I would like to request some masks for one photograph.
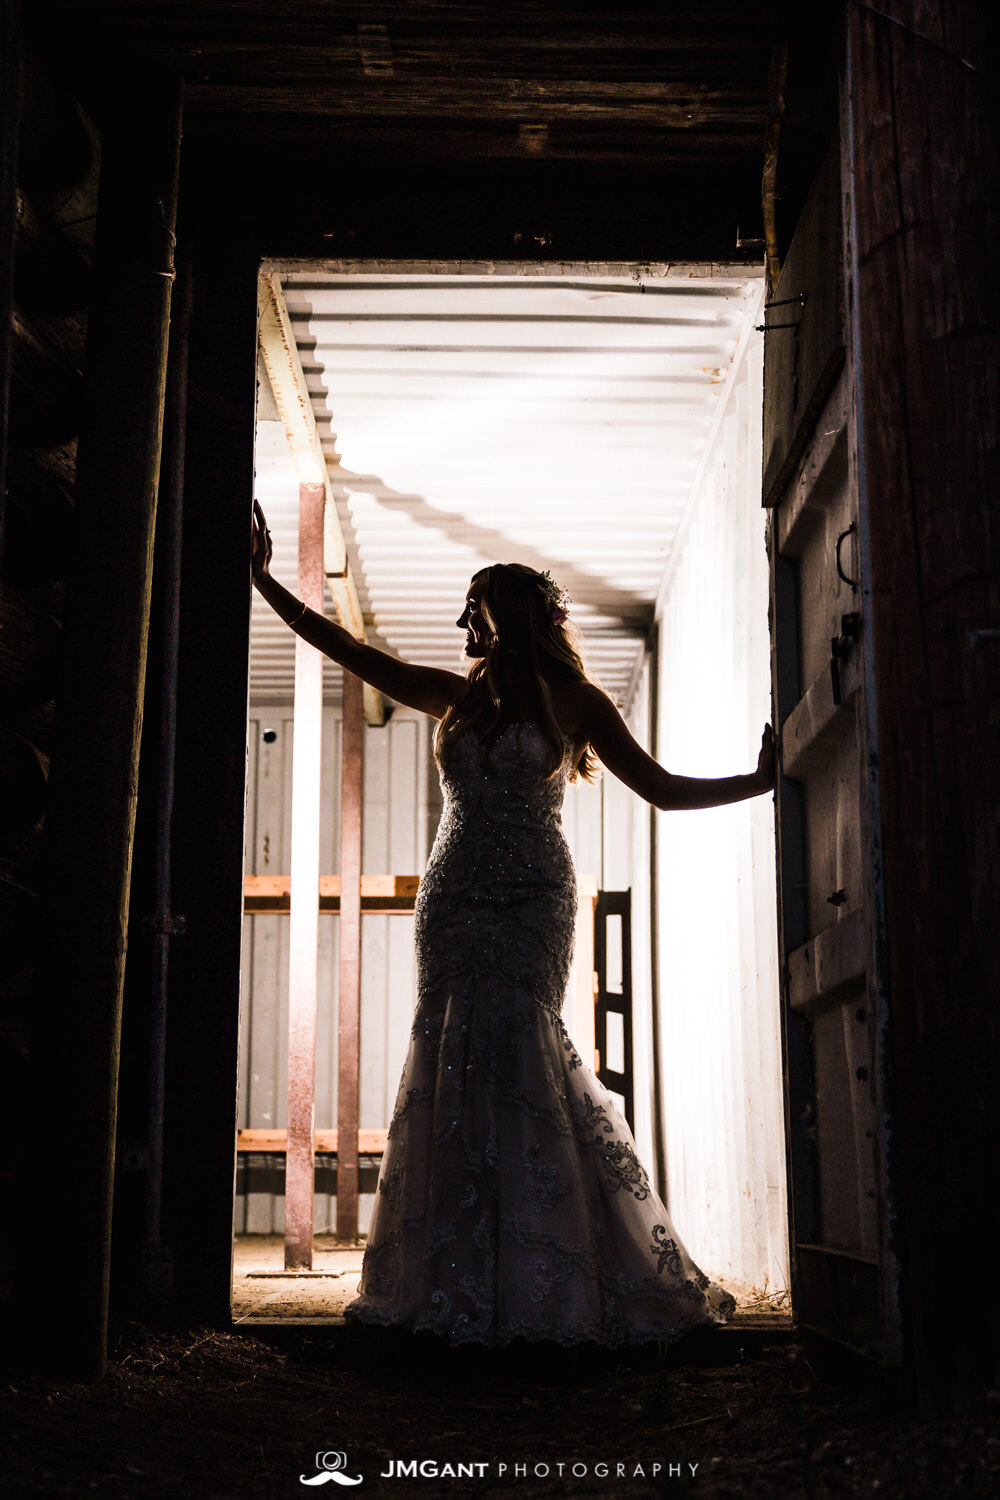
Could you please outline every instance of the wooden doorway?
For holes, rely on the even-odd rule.
[[[725,553],[712,587],[734,610],[757,609],[754,631],[730,635],[763,656],[754,699],[732,694],[732,738],[715,752],[738,764],[752,760],[766,708],[766,600],[759,502],[759,276],[743,267],[576,264],[563,267],[271,262],[264,273],[281,284],[357,590],[377,640],[413,658],[454,664],[453,606],[478,560],[518,556],[568,581],[598,676],[621,702],[640,741],[669,758],[678,751],[671,713],[658,731],[651,712],[648,636],[659,609],[684,610],[704,585],[705,548]],[[757,871],[756,919],[738,925],[739,856],[732,855],[733,903],[708,902],[705,920],[726,926],[726,950],[743,955],[712,976],[719,1005],[727,1007],[724,1099],[702,1088],[704,1108],[663,1110],[661,1093],[676,1091],[673,1069],[685,1056],[684,991],[674,938],[652,949],[668,903],[657,887],[677,828],[667,818],[655,849],[652,815],[608,780],[600,790],[573,792],[566,811],[577,868],[591,886],[631,886],[636,894],[634,941],[639,992],[633,1114],[640,1150],[681,1219],[708,1199],[724,1231],[699,1223],[710,1268],[764,1301],[785,1294],[783,1188],[773,963],[765,956],[773,884],[767,859]],[[281,1229],[281,1006],[267,989],[246,996],[241,1076],[239,1229]],[[292,649],[279,627],[262,619],[261,653],[251,660],[252,882],[289,855],[261,788],[288,754],[289,718],[281,703],[281,653]],[[412,724],[421,769],[393,769],[402,798],[370,788],[377,823],[395,822],[412,864],[365,864],[374,879],[418,874],[435,810],[427,735]],[[463,423],[440,416],[455,399],[472,431],[488,412],[509,451],[526,432],[520,476],[505,474],[480,433],[476,456],[487,481],[466,469],[442,489],[420,446],[425,425],[451,439]],[[377,1061],[362,1048],[362,1095],[388,1094],[399,1070],[413,983],[397,962],[391,986],[361,1030],[381,1036]],[[294,493],[299,482],[276,409],[258,433],[258,491],[272,520],[279,502],[262,491],[274,434],[274,484]],[[352,449],[352,419],[366,419],[363,397],[390,414],[389,439],[404,429],[403,458],[385,438],[359,458]],[[585,1057],[594,1052],[594,978],[585,961],[568,1024]],[[244,974],[273,987],[274,942],[244,949]],[[564,469],[566,452],[581,447],[586,472],[561,474],[534,434],[557,426],[547,442]],[[405,731],[406,716],[395,712],[384,729],[370,728],[366,753]],[[336,1027],[320,1021],[327,1079],[336,1073]],[[720,848],[754,842],[732,819],[713,836]],[[671,697],[682,690],[669,652],[656,679]],[[260,905],[257,890],[250,920],[261,928],[288,920]],[[374,1185],[377,1149],[362,1158],[362,1204]],[[336,1182],[328,1140],[317,1185],[325,1196]],[[710,670],[740,671],[720,637]],[[370,1136],[386,1126],[383,1106],[359,1122]],[[719,1066],[719,1055],[700,1040],[697,1069]],[[748,1213],[736,1205],[748,1169],[755,1183]],[[338,733],[337,684],[329,683],[332,747]],[[682,637],[698,674],[698,624]],[[697,775],[705,734],[684,748]],[[292,566],[296,534],[274,527]],[[332,1228],[336,1200],[323,1197],[321,1228]],[[654,1017],[654,972],[668,1021]],[[405,922],[392,920],[392,945],[405,942]],[[566,426],[569,419],[591,429],[585,444]],[[753,568],[739,561],[743,548],[761,551]],[[336,785],[327,778],[324,803],[336,804]],[[594,942],[585,920],[578,948]],[[695,1190],[708,1171],[712,1193]],[[613,527],[606,497],[615,490]],[[314,1122],[329,1134],[333,1116]]]

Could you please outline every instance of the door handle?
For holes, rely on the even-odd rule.
[[[840,533],[836,542],[835,555],[836,567],[839,578],[851,587],[852,592],[856,592],[858,587],[857,580],[850,578],[844,570],[842,559],[842,547],[845,540],[857,531],[856,522],[852,521],[845,530]]]

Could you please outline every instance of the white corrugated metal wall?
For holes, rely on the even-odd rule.
[[[649,1167],[666,1160],[657,1182],[687,1243],[711,1273],[758,1291],[781,1292],[787,1279],[771,800],[692,814],[654,814],[610,777],[600,787],[570,789],[564,818],[579,873],[596,874],[605,889],[632,888],[637,1143]],[[769,706],[766,561],[759,494],[761,347],[746,327],[756,311],[753,298],[736,322],[746,330],[729,363],[684,375],[718,398],[721,421],[700,428],[701,454],[683,513],[673,511],[674,541],[659,556],[667,572],[656,608],[660,639],[657,681],[651,657],[636,669],[627,713],[634,735],[671,769],[702,775],[750,768]],[[428,720],[398,711],[386,729],[367,732],[365,872],[420,873],[436,819],[436,786]],[[286,873],[290,788],[290,639],[262,609],[254,608],[254,701],[285,705],[253,708],[247,871]],[[415,998],[410,917],[364,918],[361,1125],[381,1128],[390,1116]],[[287,917],[253,917],[247,922],[240,1123],[249,1126],[283,1126],[287,994]],[[294,475],[275,424],[264,421],[258,453],[258,489],[276,531],[276,567],[287,576],[294,560]],[[317,1127],[333,1125],[336,1112],[334,1006],[337,919],[322,918]],[[237,1229],[265,1232],[282,1229],[280,1177],[255,1170],[238,1202]],[[328,708],[323,800],[324,870],[336,872],[339,710]],[[433,629],[447,632],[460,604],[468,560],[437,581],[458,541],[439,533],[434,578],[444,614]],[[390,588],[378,609],[397,608],[376,544],[381,530],[353,553],[366,590]],[[654,1095],[653,955],[656,951],[663,1140],[658,1140]],[[573,525],[596,539],[609,513],[586,500]],[[406,605],[415,588],[427,592],[426,570],[405,550]],[[333,1200],[324,1193],[317,1203],[316,1230],[333,1224]],[[431,648],[430,627],[402,653],[418,659]],[[478,461],[458,482],[473,489],[491,469]],[[339,672],[327,670],[327,699],[339,701]],[[651,860],[653,817],[658,820],[655,898]],[[660,733],[653,747],[649,717],[656,697]],[[392,506],[378,519],[382,529],[400,520]],[[646,466],[651,498],[658,485],[656,464]],[[519,287],[497,286],[508,300],[521,295]],[[261,739],[269,726],[279,732],[270,748]],[[681,289],[685,318],[691,306],[690,289]],[[506,428],[503,443],[521,439],[518,429]],[[362,1193],[362,1230],[372,1204]],[[629,531],[615,515],[620,546]]]
[[[654,1173],[658,1150],[655,1135],[653,1048],[653,949],[651,915],[651,847],[652,809],[611,776],[603,780],[602,810],[604,834],[603,888],[607,890],[631,890],[634,1104],[635,1108],[635,1137],[640,1158],[649,1171]],[[650,750],[651,679],[648,655],[639,670],[633,695],[626,717],[632,734],[645,749]]]
[[[697,1262],[728,1280],[779,1297],[788,1287],[783,1111],[779,1035],[773,808],[770,797],[721,808],[658,815],[657,860],[660,1037],[668,1207]],[[753,768],[770,705],[767,563],[759,489],[762,356],[759,339],[738,374],[720,433],[671,565],[659,605],[658,758],[673,772],[704,776]]]

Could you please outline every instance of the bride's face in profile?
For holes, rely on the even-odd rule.
[[[486,646],[489,630],[481,611],[481,603],[475,578],[469,588],[462,613],[456,622],[457,627],[466,631],[465,654],[471,658],[482,658],[486,653]]]

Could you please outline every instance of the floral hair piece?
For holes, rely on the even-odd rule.
[[[568,616],[568,610],[572,601],[568,590],[557,585],[547,569],[542,575],[544,592],[553,622],[557,624],[564,624]]]

